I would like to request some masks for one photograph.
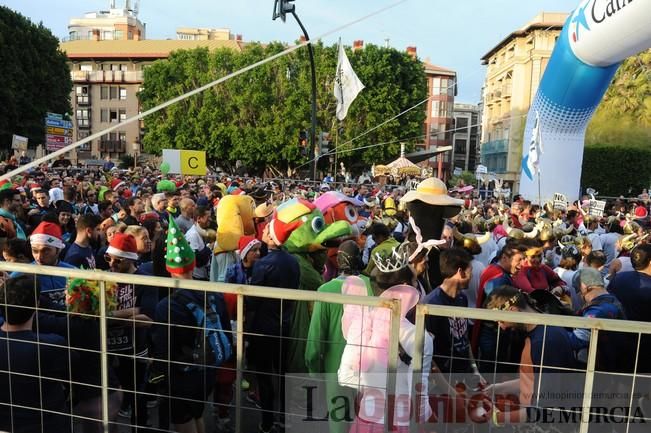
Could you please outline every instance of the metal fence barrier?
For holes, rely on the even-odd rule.
[[[243,405],[241,387],[243,375],[246,371],[244,363],[245,332],[243,328],[245,297],[314,302],[318,301],[333,304],[386,308],[391,311],[386,388],[387,396],[395,395],[397,370],[400,354],[399,340],[400,332],[400,301],[374,297],[363,297],[319,292],[206,282],[97,271],[78,270],[13,263],[0,262],[0,271],[37,275],[44,275],[100,281],[102,287],[99,318],[101,369],[101,421],[104,431],[108,432],[110,427],[109,410],[109,354],[107,344],[107,320],[117,320],[107,314],[105,300],[105,283],[114,283],[139,285],[154,288],[184,289],[215,293],[233,294],[237,296],[237,329],[233,331],[235,346],[235,391],[234,395],[235,427],[237,432],[245,431],[242,416]],[[580,429],[580,433],[589,433],[589,423],[597,353],[597,341],[600,331],[620,332],[637,335],[636,371],[639,353],[641,336],[651,334],[651,323],[595,319],[573,317],[485,310],[483,309],[418,305],[415,314],[416,327],[412,386],[416,385],[422,371],[426,315],[488,321],[505,321],[516,323],[590,329],[591,336],[586,369],[581,372],[585,375]],[[629,409],[633,404],[635,378],[644,376],[634,372],[629,404]],[[384,420],[392,419],[393,413],[389,403],[384,406]],[[414,431],[421,427],[417,422],[411,422],[410,428]],[[631,419],[629,414],[626,425],[627,430]],[[384,430],[388,432],[389,426],[385,422]],[[0,371],[5,374],[15,374],[10,371]],[[413,396],[419,391],[413,389]],[[132,323],[133,319],[123,319]]]

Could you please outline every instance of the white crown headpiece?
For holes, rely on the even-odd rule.
[[[389,273],[398,271],[408,266],[409,260],[409,255],[407,250],[403,246],[404,244],[394,248],[388,256],[384,257],[378,253],[375,253],[374,261],[377,268],[384,273]]]

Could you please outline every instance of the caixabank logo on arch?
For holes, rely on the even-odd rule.
[[[643,49],[651,37],[648,24],[651,13],[651,2],[647,0],[583,0],[570,17],[568,30],[569,43],[574,53],[580,60],[589,65],[604,67],[615,64]]]

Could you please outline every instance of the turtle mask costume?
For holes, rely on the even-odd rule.
[[[273,218],[269,225],[269,233],[272,238],[297,259],[300,269],[299,289],[315,291],[323,284],[322,274],[326,259],[326,245],[338,238],[349,236],[352,232],[350,224],[344,221],[338,221],[326,226],[323,214],[312,202],[294,198],[280,205],[276,210]],[[296,302],[294,307],[288,363],[288,372],[306,372],[304,356],[308,331],[310,322],[311,306],[309,302]],[[284,240],[282,233],[289,234]]]

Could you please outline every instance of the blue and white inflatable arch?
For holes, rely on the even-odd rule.
[[[651,47],[651,0],[584,0],[567,20],[559,37],[528,114],[524,135],[522,169],[519,192],[529,199],[538,201],[538,174],[532,168],[531,160],[538,158],[542,201],[549,200],[555,192],[564,193],[569,200],[576,200],[579,195],[585,133],[588,124],[618,68],[623,60]],[[534,154],[531,144],[536,123],[540,123],[538,134],[543,149],[542,153]]]

